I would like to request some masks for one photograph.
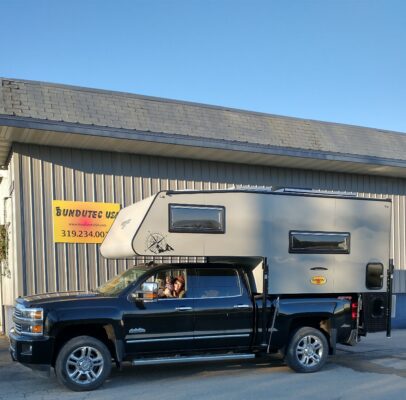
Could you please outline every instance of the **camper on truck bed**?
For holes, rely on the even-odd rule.
[[[104,257],[116,259],[142,256],[189,257],[204,257],[205,263],[186,263],[150,264],[129,269],[91,293],[63,294],[18,298],[14,315],[15,327],[10,334],[10,349],[13,359],[28,365],[54,367],[58,380],[73,390],[92,390],[101,385],[110,373],[112,361],[119,367],[124,361],[139,365],[255,358],[282,351],[289,366],[299,372],[316,372],[323,366],[328,354],[333,354],[337,343],[353,345],[368,332],[386,330],[390,334],[392,264],[389,258],[391,201],[309,193],[236,190],[214,191],[162,192],[121,210],[100,249]]]

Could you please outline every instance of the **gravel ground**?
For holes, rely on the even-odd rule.
[[[59,385],[53,373],[48,378],[12,361],[9,356],[7,338],[0,336],[0,399],[14,400],[27,399],[55,400],[76,399],[98,399],[129,398],[146,400],[174,398],[178,400],[187,399],[270,399],[351,399],[385,399],[393,397],[403,398],[406,388],[406,330],[396,330],[391,339],[387,339],[384,334],[371,334],[355,347],[340,347],[336,355],[331,357],[323,370],[314,374],[296,374],[285,366],[281,360],[275,359],[270,362],[251,360],[240,362],[224,362],[159,366],[131,367],[127,366],[121,371],[113,370],[111,376],[101,388],[93,392],[75,393]]]

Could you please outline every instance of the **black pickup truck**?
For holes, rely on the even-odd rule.
[[[119,368],[125,361],[137,365],[243,359],[258,357],[281,351],[290,367],[299,372],[315,372],[323,366],[328,354],[334,353],[336,343],[354,344],[358,340],[360,319],[358,295],[346,294],[339,296],[292,296],[288,297],[256,293],[252,289],[252,272],[246,268],[231,264],[171,264],[156,266],[140,266],[129,269],[92,292],[58,293],[18,298],[14,312],[14,326],[10,333],[10,351],[13,359],[31,367],[53,367],[60,382],[75,391],[91,390],[100,386],[109,375],[113,362]],[[186,284],[178,297],[172,289],[171,279],[178,278]]]

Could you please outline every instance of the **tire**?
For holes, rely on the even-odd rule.
[[[89,336],[79,336],[68,341],[61,349],[56,359],[55,368],[56,375],[59,382],[68,388],[74,391],[88,391],[93,390],[101,386],[110,374],[112,365],[110,352],[104,343],[97,339]]]
[[[287,347],[285,355],[285,360],[290,368],[297,372],[308,373],[319,371],[324,365],[328,356],[329,346],[325,335],[318,329],[310,327],[303,327],[296,330],[293,334]]]

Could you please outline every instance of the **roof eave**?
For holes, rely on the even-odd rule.
[[[75,123],[71,123],[60,121],[42,120],[24,117],[4,115],[0,115],[0,127],[19,128],[28,134],[29,131],[41,131],[54,134],[60,138],[63,134],[67,139],[62,146],[69,147],[76,147],[73,138],[77,136],[94,137],[87,147],[88,150],[103,150],[103,145],[96,140],[106,139],[120,141],[132,141],[162,144],[172,146],[211,150],[213,151],[234,152],[256,155],[281,157],[285,160],[283,167],[289,167],[289,159],[295,160],[291,167],[297,169],[297,160],[302,159],[318,161],[324,161],[319,169],[316,164],[311,168],[323,170],[326,162],[335,163],[335,172],[348,172],[345,167],[346,164],[359,164],[359,173],[402,177],[406,177],[406,160],[390,159],[372,156],[329,152],[295,148],[274,146],[245,142],[191,136],[158,132],[150,132]],[[0,138],[0,144],[11,146],[11,142],[24,142],[34,144],[43,144],[17,135],[9,138]],[[216,160],[211,155],[209,159],[203,155],[200,159]],[[263,162],[257,162],[261,165],[273,165]],[[111,146],[107,146],[104,150],[111,151]],[[4,164],[5,160],[3,156],[0,163]],[[70,143],[68,134],[72,137],[72,143]],[[216,161],[228,161],[223,158]],[[154,154],[152,150],[147,154]],[[157,155],[163,155],[159,151]],[[178,157],[182,157],[181,151]]]

